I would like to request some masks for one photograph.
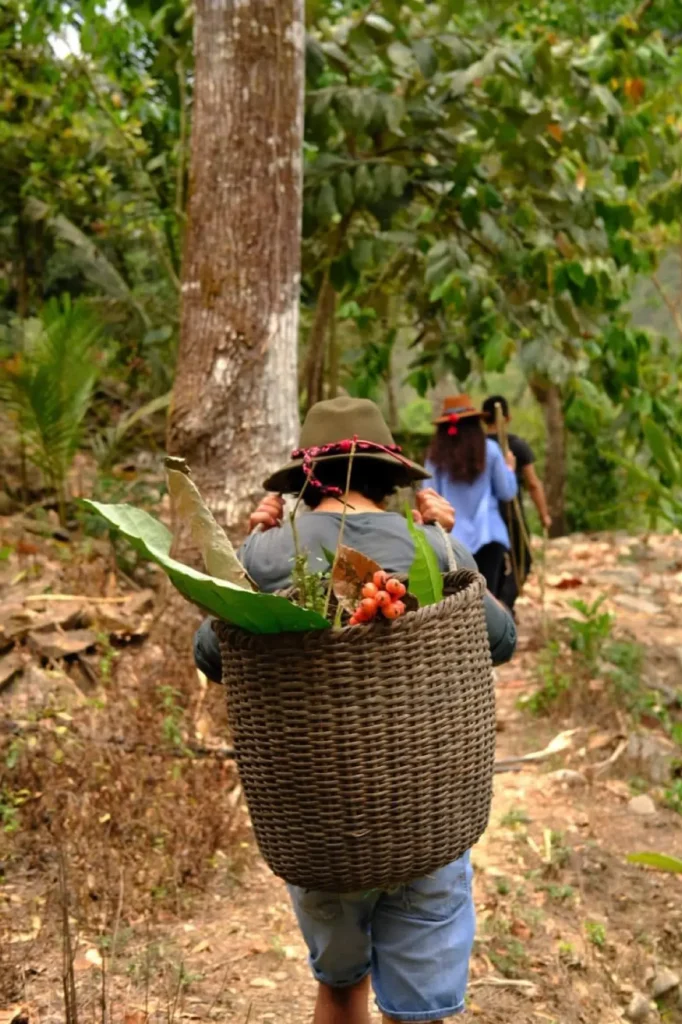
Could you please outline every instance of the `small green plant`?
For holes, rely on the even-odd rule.
[[[614,620],[614,616],[607,612],[600,611],[606,597],[602,595],[591,604],[578,600],[572,602],[572,607],[578,611],[584,617],[580,620],[572,619],[567,622],[569,632],[571,649],[577,653],[588,667],[596,670],[598,666],[598,659],[602,654],[604,646],[611,636]]]
[[[97,637],[100,650],[99,667],[102,681],[107,682],[111,679],[114,664],[119,655],[112,645],[109,634],[105,632],[98,632]]]
[[[9,835],[13,834],[19,830],[20,824],[17,808],[5,792],[0,795],[0,827],[2,831]]]
[[[603,923],[592,921],[585,921],[585,927],[586,935],[591,944],[599,948],[603,948],[606,943],[606,929]]]
[[[44,306],[40,320],[18,321],[14,329],[14,355],[4,362],[0,379],[0,396],[14,415],[27,457],[41,470],[49,487],[56,493],[61,522],[66,521],[67,475],[80,441],[83,421],[90,406],[99,369],[96,353],[102,337],[102,325],[90,308],[83,302],[73,302],[66,296],[60,304],[55,298]]]
[[[165,712],[162,725],[164,738],[171,746],[181,749],[185,749],[185,744],[182,731],[183,709],[179,702],[181,695],[177,690],[170,686],[161,686],[160,691],[162,706]]]
[[[571,688],[571,674],[561,670],[561,666],[565,664],[564,649],[560,640],[555,638],[549,640],[544,650],[540,652],[537,664],[537,670],[540,686],[534,693],[520,700],[519,705],[536,715],[547,714],[558,702],[561,697]]]
[[[524,826],[529,824],[531,819],[527,813],[523,808],[512,808],[500,819],[500,826],[508,828],[516,828],[523,825]]]
[[[522,969],[527,965],[528,957],[523,943],[518,939],[511,937],[496,943],[494,947],[489,950],[488,954],[492,963],[503,976],[509,978],[518,978]]]
[[[551,884],[547,884],[544,888],[550,898],[554,901],[560,903],[567,903],[573,900],[575,896],[575,890],[571,885]]]
[[[23,806],[32,796],[31,792],[25,789],[15,790],[4,788],[0,793],[0,829],[10,836],[19,830],[21,824],[19,813],[19,808]]]
[[[666,806],[682,815],[682,779],[675,779],[668,788],[664,791],[664,802]]]
[[[496,889],[499,895],[505,896],[509,894],[511,890],[511,887],[508,879],[504,877],[499,877],[496,881]]]
[[[580,613],[580,618],[564,620],[538,656],[537,671],[540,685],[534,693],[520,702],[521,706],[535,714],[548,714],[570,699],[574,702],[585,696],[587,689],[592,706],[592,690],[596,682],[632,710],[646,702],[650,694],[641,688],[642,648],[629,640],[613,639],[614,616],[602,610],[603,596],[591,603],[579,600],[572,602],[572,607]]]

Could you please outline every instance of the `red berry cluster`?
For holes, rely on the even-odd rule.
[[[373,580],[365,583],[362,589],[362,599],[355,610],[349,621],[350,626],[369,622],[376,618],[379,613],[387,619],[392,620],[405,614],[406,607],[402,599],[406,593],[406,587],[397,578],[390,577],[385,571],[381,570],[374,573]]]

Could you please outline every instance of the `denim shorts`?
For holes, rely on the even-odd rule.
[[[431,874],[389,893],[338,895],[289,887],[295,912],[310,953],[310,964],[317,980],[333,987],[347,987],[356,984],[370,973],[379,1009],[388,1017],[407,1022],[434,1021],[463,1011],[469,962],[475,931],[475,914],[471,888],[472,871],[468,854]]]

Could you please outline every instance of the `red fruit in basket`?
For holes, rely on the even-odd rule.
[[[355,614],[350,617],[348,625],[353,626],[354,626],[359,624],[358,620]]]
[[[382,612],[385,617],[390,620],[393,620],[405,614],[406,608],[404,603],[397,599],[387,606],[382,608]]]
[[[395,578],[392,578],[387,581],[385,590],[395,599],[401,599],[406,593],[406,588],[404,584]]]
[[[375,598],[376,603],[379,608],[383,610],[386,607],[392,603],[392,599],[389,593],[385,590],[379,590]]]
[[[385,589],[385,585],[388,578],[388,574],[384,570],[379,570],[374,573],[373,580],[374,584],[379,591]]]
[[[378,591],[377,586],[372,582],[368,582],[362,587],[362,591],[361,591],[363,598],[376,598]]]
[[[359,608],[364,614],[369,621],[376,616],[378,609],[378,605],[375,598],[364,598],[360,603]],[[356,616],[358,613],[356,610]]]

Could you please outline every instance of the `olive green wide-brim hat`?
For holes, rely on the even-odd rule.
[[[266,491],[290,494],[298,493],[302,489],[305,479],[303,470],[304,450],[337,444],[344,441],[368,442],[387,448],[395,447],[395,442],[379,409],[372,401],[365,399],[356,399],[345,396],[317,403],[309,410],[301,430],[299,447],[291,461],[271,475],[263,484]],[[354,459],[371,460],[388,464],[395,468],[396,486],[404,486],[414,481],[428,479],[430,475],[424,468],[402,456],[398,459],[384,451],[356,451]],[[315,463],[348,459],[348,451],[324,455],[314,458]]]

